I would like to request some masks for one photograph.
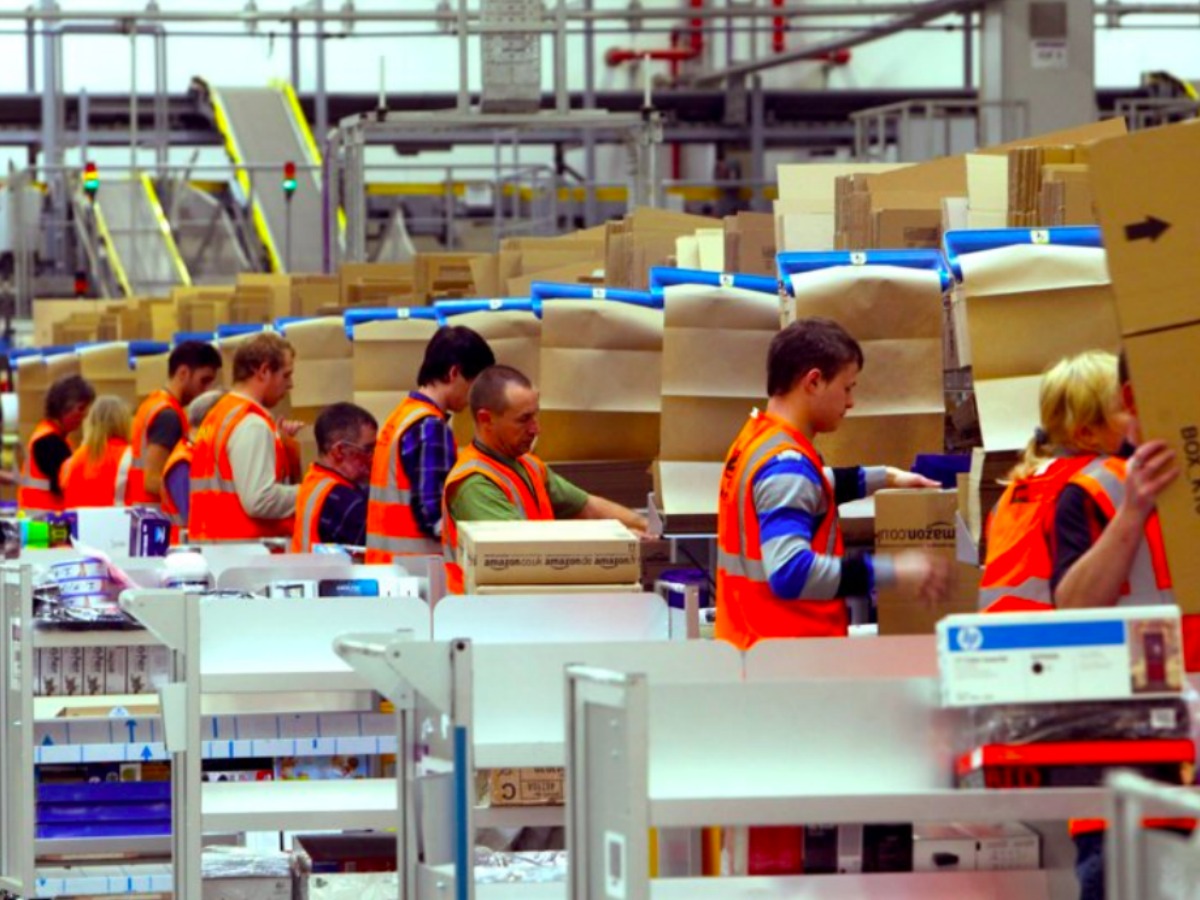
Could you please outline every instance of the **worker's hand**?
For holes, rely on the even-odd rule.
[[[306,423],[297,420],[281,419],[277,424],[280,431],[288,437],[295,437],[303,428],[307,427]]]
[[[892,556],[897,589],[905,595],[918,599],[931,606],[942,601],[949,591],[952,569],[950,561],[944,557],[935,555],[923,550],[904,550]]]
[[[916,473],[889,466],[887,468],[886,487],[902,489],[941,488],[941,483]]]
[[[1175,453],[1163,440],[1154,440],[1140,445],[1127,463],[1124,506],[1142,518],[1147,518],[1154,509],[1159,495],[1182,473]]]

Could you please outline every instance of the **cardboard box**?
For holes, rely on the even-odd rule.
[[[639,540],[621,524],[613,520],[568,520],[561,521],[465,522],[459,525],[459,553],[463,564],[467,593],[473,593],[478,585],[565,584],[630,584],[638,580],[640,572]]]
[[[643,593],[643,586],[637,582],[630,584],[559,584],[477,585],[471,593],[482,596],[495,595],[541,595],[617,593]]]
[[[1195,250],[1200,221],[1196,214],[1200,191],[1188,173],[1200,147],[1200,130],[1185,124],[1140,132],[1093,146],[1089,155],[1092,184],[1116,298],[1116,308],[1127,353],[1144,439],[1165,439],[1185,471],[1158,499],[1158,508],[1177,602],[1187,613],[1200,613],[1200,562],[1194,549],[1200,534],[1200,504],[1196,500],[1200,477],[1200,411],[1197,407],[1194,370],[1200,339],[1200,303],[1195,288],[1200,266]]]
[[[296,365],[290,397],[293,407],[321,407],[346,400],[352,395],[354,387],[353,345],[347,336],[342,319],[338,317],[325,317],[289,324],[284,335],[296,350]]]
[[[422,319],[391,319],[365,323],[355,328],[352,344],[353,382],[355,394],[371,392],[391,392],[389,411],[399,402],[403,393],[417,387],[417,377],[427,344],[437,330],[438,322]]]
[[[1040,703],[1153,698],[1179,696],[1184,679],[1179,610],[1173,606],[1139,606],[1081,610],[1058,610],[1052,617],[1042,613],[1027,613],[956,615],[942,619],[936,627],[942,704],[947,707],[1025,703]]]
[[[917,598],[901,594],[895,588],[881,587],[878,591],[879,634],[932,634],[939,620],[950,614],[978,611],[980,570],[957,562],[955,518],[957,507],[957,492],[952,490],[884,490],[875,495],[875,548],[880,555],[912,549],[926,550],[947,561],[953,568],[950,592],[942,602],[933,607]]]
[[[492,806],[503,807],[526,806],[562,806],[564,802],[564,770],[560,768],[524,768],[520,769],[494,769],[489,772],[489,799]]]
[[[77,350],[81,375],[91,383],[98,396],[109,395],[116,396],[129,404],[133,413],[137,403],[136,375],[130,364],[128,344],[124,341],[84,347]]]

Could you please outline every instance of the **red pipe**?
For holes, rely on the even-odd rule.
[[[677,32],[672,32],[670,47],[644,50],[625,48],[610,48],[605,55],[606,64],[612,68],[626,63],[644,59],[669,62],[672,66],[671,74],[674,79],[678,74],[678,64],[692,60],[701,56],[704,50],[705,42],[702,19],[692,17],[688,22],[689,39],[687,47],[679,47]],[[688,0],[691,9],[704,9],[705,0]]]
[[[783,53],[786,49],[786,28],[787,26],[786,19],[780,15],[773,18],[772,39],[772,49],[776,54]],[[772,4],[774,8],[779,9],[785,5],[786,0],[772,0]]]

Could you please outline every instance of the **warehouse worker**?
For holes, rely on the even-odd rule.
[[[306,474],[298,492],[296,524],[291,547],[293,553],[311,552],[315,544],[330,543],[361,547],[366,540],[367,517],[367,496],[365,485],[370,477],[377,436],[377,421],[368,411],[351,403],[342,402],[326,407],[317,418],[314,429],[319,455]]]
[[[1162,440],[1143,442],[1126,361],[1123,356],[1112,368],[1129,439],[1110,455],[1096,458],[1073,477],[1059,495],[1054,513],[1053,569],[1051,579],[1054,600],[1058,609],[1175,603],[1156,505],[1157,497],[1182,474],[1176,455]],[[1076,873],[1080,882],[1080,900],[1103,900],[1105,893],[1103,845],[1105,822],[1101,819],[1072,820],[1068,826],[1077,848]],[[1192,672],[1200,670],[1200,615],[1182,616],[1185,668]],[[1195,822],[1176,819],[1148,819],[1143,822],[1150,826],[1189,830]],[[1114,431],[1123,423],[1115,421]]]
[[[1023,461],[1009,474],[1010,482],[990,516],[987,529],[987,556],[981,583],[981,603],[989,612],[1052,610],[1053,538],[1056,502],[1070,481],[1098,458],[1117,453],[1124,442],[1130,418],[1123,406],[1116,355],[1101,351],[1090,351],[1060,360],[1044,374],[1039,389],[1039,427],[1024,452]],[[1084,534],[1084,549],[1090,545],[1090,534]]]
[[[923,550],[909,550],[889,556],[845,555],[836,506],[883,488],[928,488],[940,485],[916,474],[889,467],[827,469],[812,442],[819,433],[835,431],[853,404],[853,390],[864,359],[860,346],[840,325],[830,319],[810,318],[794,322],[774,337],[769,350],[766,412],[754,411],[730,449],[721,480],[719,500],[716,635],[744,650],[763,638],[830,637],[848,634],[848,617],[844,597],[869,595],[879,586],[892,585],[930,601],[942,596],[947,586],[950,568]]]
[[[442,496],[445,481],[457,458],[457,445],[449,424],[449,414],[466,410],[469,390],[476,377],[496,361],[486,340],[468,327],[448,326],[440,328],[428,343],[417,378],[418,390],[410,393],[388,417],[378,435],[371,474],[366,545],[368,563],[388,563],[397,555],[441,554]]]
[[[61,466],[70,458],[73,451],[68,436],[81,426],[95,397],[95,391],[89,382],[77,375],[60,378],[49,388],[44,401],[44,419],[35,427],[29,443],[20,475],[17,498],[20,510],[29,513],[57,512],[63,510],[63,498],[60,477]]]
[[[180,544],[181,532],[187,527],[191,486],[190,475],[195,441],[199,428],[207,414],[226,392],[222,389],[208,390],[191,401],[187,408],[189,430],[174,447],[163,465],[161,483],[161,511],[171,520],[171,544]]]
[[[83,422],[83,443],[64,464],[60,472],[65,508],[123,506],[132,460],[130,441],[131,419],[129,407],[120,397],[105,395],[96,399]]]
[[[179,344],[168,357],[168,382],[164,387],[151,393],[139,406],[133,420],[132,433],[133,460],[125,497],[125,505],[160,503],[161,498],[163,469],[168,456],[180,441],[187,437],[189,428],[185,407],[212,386],[222,365],[222,359],[218,350],[210,344],[198,341],[186,341]]]
[[[446,481],[443,517],[443,550],[446,560],[447,592],[463,594],[463,572],[457,560],[457,522],[488,520],[616,519],[635,532],[644,533],[648,525],[641,515],[615,502],[590,494],[560,476],[530,452],[538,434],[539,393],[525,376],[513,367],[498,365],[486,369],[471,387],[469,400],[475,426],[474,443],[463,451]]]
[[[290,466],[279,428],[269,411],[284,399],[291,388],[295,362],[293,346],[277,333],[261,332],[238,348],[233,359],[233,388],[215,404],[199,428],[193,455],[188,523],[189,540],[249,540],[271,537],[292,537],[297,487],[286,483]]]

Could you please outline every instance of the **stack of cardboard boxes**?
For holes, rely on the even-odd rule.
[[[1009,227],[1043,227],[1096,224],[1087,165],[1089,144],[1053,146],[1021,147],[1008,151],[1008,212],[1007,223]]]

